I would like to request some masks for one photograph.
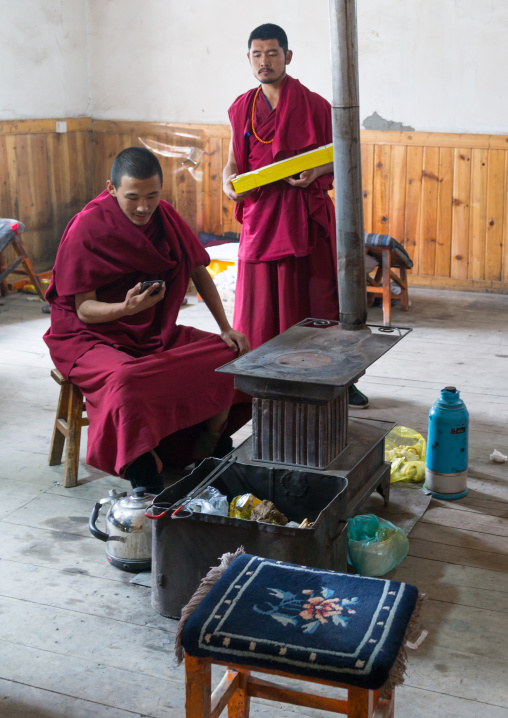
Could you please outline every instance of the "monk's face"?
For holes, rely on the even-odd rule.
[[[159,175],[155,175],[147,179],[139,179],[125,175],[122,176],[120,186],[115,188],[109,179],[107,182],[107,188],[110,194],[117,199],[118,204],[129,220],[138,226],[146,225],[160,202],[162,186]]]
[[[272,84],[283,81],[286,71],[286,66],[291,61],[292,55],[291,51],[285,53],[279,44],[277,39],[265,40],[258,40],[254,39],[252,41],[248,56],[254,75],[258,81],[264,84]]]

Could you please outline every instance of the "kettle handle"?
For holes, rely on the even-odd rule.
[[[88,525],[90,531],[94,537],[105,542],[107,541],[109,537],[107,533],[104,532],[97,528],[96,523],[102,505],[100,502],[96,502],[94,507],[90,516]]]

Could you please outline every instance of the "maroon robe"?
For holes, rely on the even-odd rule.
[[[87,412],[90,422],[87,449],[87,463],[106,472],[120,475],[125,466],[145,452],[153,449],[168,435],[199,423],[229,408],[233,402],[246,399],[234,390],[232,377],[215,373],[215,369],[236,356],[217,335],[175,324],[193,268],[209,263],[208,255],[188,226],[169,203],[162,200],[147,226],[139,228],[127,218],[114,198],[105,190],[72,219],[65,231],[58,251],[52,280],[46,296],[51,305],[51,326],[44,338],[56,367],[82,389],[87,401]],[[164,300],[143,311],[111,322],[86,324],[77,317],[74,295],[94,291],[99,301],[123,302],[127,291],[141,281],[162,278],[166,284]]]
[[[332,186],[333,174],[320,176],[307,188],[293,187],[283,180],[256,189],[241,203],[236,205],[235,216],[242,224],[240,240],[234,326],[246,334],[253,348],[308,316],[338,319],[338,297],[335,253],[335,216],[333,204],[327,193]],[[252,132],[252,107],[256,88],[237,98],[229,110],[235,159],[240,174],[330,143],[332,139],[331,108],[325,99],[307,89],[297,80],[286,76],[281,88],[276,110],[272,111],[264,94],[260,93],[256,101],[255,130],[262,140],[274,140],[270,145],[259,142]]]

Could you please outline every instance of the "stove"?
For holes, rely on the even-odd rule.
[[[234,375],[236,387],[253,397],[252,437],[239,450],[242,460],[323,470],[344,471],[343,467],[351,464],[351,456],[357,457],[357,448],[360,444],[367,454],[381,442],[393,426],[392,422],[378,422],[382,435],[372,434],[372,420],[355,419],[353,434],[349,417],[348,388],[365,373],[366,369],[411,331],[407,328],[367,325],[355,331],[344,329],[338,322],[311,318],[303,321],[249,353],[221,367],[217,371]],[[361,433],[372,440],[365,445]]]

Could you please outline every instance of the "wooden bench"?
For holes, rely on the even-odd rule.
[[[391,326],[391,309],[393,299],[401,302],[401,308],[406,312],[409,308],[407,270],[413,267],[413,263],[403,246],[399,244],[396,240],[388,235],[365,233],[365,239],[366,253],[378,259],[378,267],[374,276],[367,275],[367,291],[369,307],[377,297],[381,297],[383,312],[383,322],[385,326]],[[400,293],[393,293],[391,285],[393,281],[400,289]]]
[[[393,718],[395,686],[403,682],[407,633],[415,630],[421,598],[416,587],[402,583],[319,570],[245,554],[236,557],[217,581],[215,576],[224,566],[212,569],[183,611],[177,631],[175,651],[179,661],[185,651],[186,689],[186,718],[217,718],[227,706],[229,718],[248,718],[251,697],[255,697],[344,714],[351,718]],[[253,671],[346,690],[346,698],[301,690],[252,676]],[[226,666],[223,678],[213,692],[211,684],[212,667]],[[221,563],[229,561],[232,554],[225,554]]]
[[[49,454],[49,466],[61,465],[64,446],[67,441],[65,452],[63,486],[67,488],[76,486],[78,482],[78,472],[81,435],[81,429],[89,424],[87,416],[83,416],[85,405],[83,396],[79,388],[64,378],[62,374],[56,369],[51,369],[51,377],[61,386],[59,397],[56,416]]]

